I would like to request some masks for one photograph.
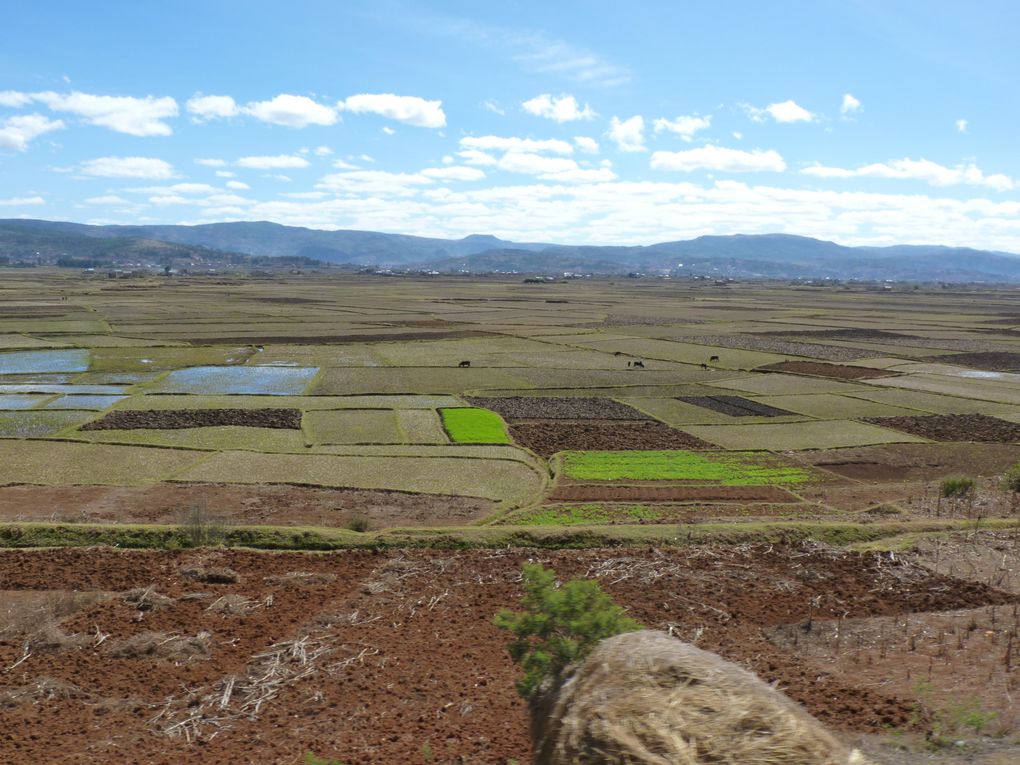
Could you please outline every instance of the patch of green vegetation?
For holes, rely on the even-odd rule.
[[[1001,483],[1003,490],[1016,493],[1020,493],[1020,462],[1009,469],[1004,475]]]
[[[610,507],[596,503],[592,504],[553,506],[548,506],[522,511],[503,521],[508,525],[547,526],[597,525],[615,522],[634,522],[659,520],[661,512],[647,505],[616,506]]]
[[[456,443],[507,444],[511,442],[506,430],[505,425],[499,415],[489,410],[478,408],[443,408],[441,412],[444,426],[452,441]]]
[[[945,498],[965,496],[972,493],[975,488],[975,479],[964,476],[952,476],[942,480],[940,484],[940,495]]]
[[[558,587],[555,572],[536,564],[524,564],[522,585],[525,593],[522,599],[523,613],[502,609],[493,620],[497,626],[512,633],[514,638],[507,648],[514,662],[521,665],[525,675],[516,684],[519,694],[525,698],[533,697],[546,680],[554,678],[570,665],[583,660],[602,639],[615,635],[642,629],[642,625],[632,618],[604,592],[596,580],[574,579]]]
[[[586,480],[685,480],[733,486],[745,486],[805,483],[811,479],[810,473],[804,469],[788,465],[772,455],[752,452],[704,453],[681,450],[657,451],[611,451],[563,452],[562,457],[563,471],[568,477]]]

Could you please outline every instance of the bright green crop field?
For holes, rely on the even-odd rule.
[[[495,413],[486,409],[474,408],[443,408],[441,412],[444,426],[450,437],[454,443],[469,443],[498,444],[511,443],[502,419]]]
[[[586,480],[654,480],[693,481],[731,486],[756,486],[806,483],[812,477],[806,470],[788,465],[775,456],[756,452],[701,453],[682,450],[658,451],[605,451],[563,452],[562,457],[563,473],[570,478]]]

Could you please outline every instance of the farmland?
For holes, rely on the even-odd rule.
[[[332,273],[263,277],[153,277],[123,282],[29,268],[9,273],[0,289],[0,542],[0,556],[0,668],[14,667],[0,678],[0,729],[21,730],[32,715],[47,737],[0,740],[0,760],[47,761],[56,745],[69,761],[150,762],[243,761],[260,740],[270,762],[297,762],[306,751],[355,762],[413,761],[427,742],[437,762],[524,762],[529,755],[523,706],[512,694],[513,671],[490,617],[517,597],[520,562],[538,557],[561,574],[596,577],[643,623],[673,630],[762,673],[845,734],[875,743],[891,728],[912,736],[955,699],[977,696],[986,677],[989,732],[1009,734],[1020,661],[1016,543],[1020,500],[998,478],[1020,459],[1020,326],[1015,291],[721,284],[620,279],[527,284],[516,278],[386,277]],[[266,657],[305,639],[308,675],[280,677],[280,690],[253,717],[222,685],[228,676],[249,690]],[[233,569],[237,581],[210,585],[184,572],[204,567]],[[975,479],[967,495],[945,498],[939,482],[953,475]],[[149,587],[169,601],[141,611],[126,593]],[[388,688],[396,688],[400,718],[388,716]],[[265,743],[274,725],[289,732]],[[427,649],[431,667],[413,663]]]

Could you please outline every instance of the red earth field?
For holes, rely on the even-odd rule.
[[[91,763],[298,763],[308,751],[350,763],[524,763],[530,758],[525,708],[512,689],[516,672],[505,651],[506,637],[491,624],[494,613],[518,602],[520,564],[531,559],[552,567],[562,576],[594,577],[645,626],[662,629],[745,665],[779,686],[827,724],[848,734],[921,726],[909,686],[879,683],[815,645],[805,652],[776,635],[825,634],[835,621],[885,618],[894,624],[911,614],[998,606],[1000,615],[1010,614],[1020,595],[944,576],[890,554],[858,554],[807,543],[794,545],[564,551],[512,550],[347,552],[321,555],[214,550],[181,552],[125,551],[104,548],[0,552],[0,619],[0,761]],[[883,659],[904,642],[890,640]],[[92,594],[70,596],[71,587]],[[861,623],[859,634],[876,628]]]

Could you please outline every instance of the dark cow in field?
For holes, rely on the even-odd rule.
[[[717,355],[712,355],[710,358],[710,362],[716,362],[720,360],[720,357]]]
[[[468,360],[464,360],[459,362],[458,367],[470,367],[472,363]]]
[[[640,360],[632,362],[633,363],[629,362],[628,365],[634,368],[645,368],[644,362]]]
[[[710,369],[709,368],[708,364],[706,363],[701,363],[701,369],[706,370]]]

